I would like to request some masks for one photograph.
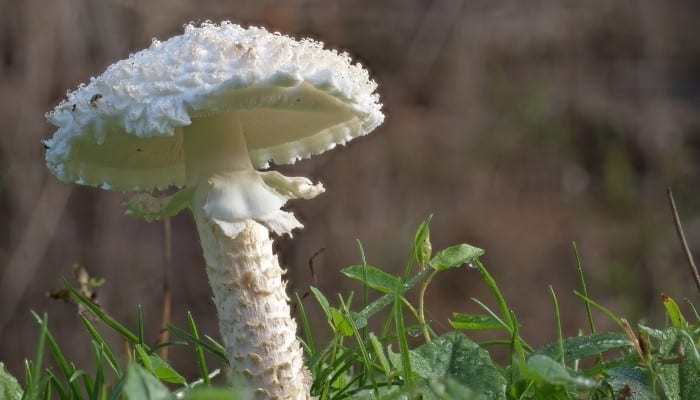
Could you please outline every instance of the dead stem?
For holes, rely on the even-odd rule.
[[[697,287],[700,293],[700,275],[697,268],[690,250],[682,228],[679,216],[671,189],[667,188],[667,193],[672,213],[674,224],[683,249]]]

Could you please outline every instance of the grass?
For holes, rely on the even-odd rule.
[[[324,400],[367,399],[700,399],[700,324],[697,312],[690,302],[691,318],[687,318],[672,297],[662,296],[668,320],[664,327],[631,326],[626,320],[589,298],[580,256],[574,244],[575,267],[579,277],[578,295],[589,326],[575,337],[564,337],[560,324],[560,312],[554,288],[550,287],[554,343],[534,349],[522,336],[515,312],[480,259],[485,251],[466,244],[458,244],[433,253],[430,241],[430,221],[430,217],[419,225],[409,250],[405,267],[399,277],[367,263],[360,243],[360,263],[342,269],[342,275],[363,284],[358,303],[353,293],[329,297],[313,286],[310,291],[326,317],[332,336],[327,343],[319,343],[311,329],[301,297],[295,296],[308,367],[313,375],[312,395]],[[221,345],[200,332],[194,316],[188,314],[188,328],[168,327],[175,340],[154,346],[144,342],[142,311],[137,309],[137,329],[133,332],[109,315],[78,288],[68,287],[68,295],[82,307],[81,321],[90,337],[89,347],[96,368],[92,371],[82,370],[65,357],[51,331],[49,317],[33,313],[40,333],[35,355],[26,364],[22,384],[0,366],[0,399],[189,399],[193,400],[250,399],[252,395],[241,381],[225,387],[213,385],[212,379],[226,368],[226,355]],[[482,311],[474,314],[455,313],[449,322],[453,330],[437,334],[425,318],[424,301],[430,283],[435,276],[456,268],[470,268],[481,277],[495,299],[496,308],[490,308],[481,300],[473,299]],[[187,344],[192,350],[192,362],[198,366],[199,377],[189,381],[158,355],[159,348]],[[620,331],[598,332],[593,322],[593,312],[599,312],[615,321]],[[127,345],[127,351],[111,348],[101,333],[104,328],[116,332]],[[508,365],[497,365],[491,359],[489,349],[504,346],[510,355]],[[490,331],[494,339],[478,343],[468,337],[475,331]],[[405,295],[414,290],[418,298],[414,305]],[[206,353],[213,355],[212,365],[207,362]],[[375,331],[370,326],[382,327]]]

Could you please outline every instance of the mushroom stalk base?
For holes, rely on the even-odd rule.
[[[224,234],[220,227],[195,206],[193,212],[199,233],[218,315],[221,334],[225,343],[232,373],[242,375],[254,389],[257,399],[287,399],[291,400],[310,399],[311,377],[303,362],[302,348],[296,338],[296,323],[291,317],[288,301],[282,276],[284,272],[272,250],[272,241],[266,228],[252,220],[247,220],[242,231],[232,238]]]

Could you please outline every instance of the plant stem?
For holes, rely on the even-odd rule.
[[[428,325],[425,320],[424,309],[424,300],[426,291],[428,286],[432,280],[437,274],[438,271],[432,271],[428,276],[422,284],[420,289],[418,302],[419,320],[426,343],[430,343],[431,339],[430,334],[428,329]]]
[[[170,322],[171,306],[170,272],[172,261],[172,252],[171,227],[170,218],[163,218],[163,288],[162,309],[160,330],[158,339],[158,343],[164,343],[168,341],[170,337],[168,327]],[[167,361],[168,357],[168,346],[163,346],[159,351],[160,357]]]
[[[699,292],[700,292],[700,275],[697,268],[690,250],[682,228],[679,216],[671,189],[669,187],[667,190],[667,194],[670,205],[674,223],[677,233],[690,268],[691,269],[691,273],[694,279]]]

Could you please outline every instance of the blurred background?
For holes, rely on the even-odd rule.
[[[662,322],[661,291],[697,302],[698,296],[683,258],[667,205],[666,188],[673,187],[691,247],[700,251],[700,113],[700,3],[686,0],[672,2],[591,0],[585,1],[395,0],[309,1],[117,0],[0,0],[0,360],[19,376],[24,358],[33,357],[38,329],[29,312],[48,313],[50,326],[70,358],[87,363],[89,339],[78,318],[76,306],[47,298],[47,292],[62,287],[64,278],[71,280],[73,264],[83,264],[92,276],[106,278],[96,297],[106,310],[133,329],[138,305],[143,306],[148,340],[156,341],[161,312],[163,277],[163,225],[128,218],[119,205],[126,195],[59,183],[45,168],[42,141],[54,133],[43,117],[72,89],[128,54],[180,33],[186,22],[230,20],[321,40],[333,48],[346,49],[370,69],[379,86],[387,121],[372,134],[324,155],[284,168],[284,172],[322,181],[328,190],[322,197],[290,205],[307,227],[293,237],[278,240],[278,252],[288,271],[289,291],[305,292],[313,281],[308,261],[320,248],[325,250],[313,259],[316,285],[330,297],[360,288],[337,271],[360,261],[356,239],[361,239],[369,264],[400,274],[417,224],[431,213],[433,248],[466,242],[486,249],[484,260],[519,317],[524,335],[535,346],[555,339],[548,285],[558,294],[566,336],[587,328],[583,305],[572,292],[578,286],[571,242],[577,242],[592,298],[632,321],[644,318]],[[192,310],[203,332],[219,337],[194,224],[187,212],[172,219],[172,321],[184,327],[186,311]],[[476,271],[465,269],[442,273],[428,291],[427,310],[438,331],[447,329],[451,312],[478,312],[471,296],[494,304]],[[328,336],[328,328],[311,298],[304,301],[319,336]],[[193,369],[192,348],[171,351],[176,367]],[[606,318],[595,318],[601,329],[616,329]]]

